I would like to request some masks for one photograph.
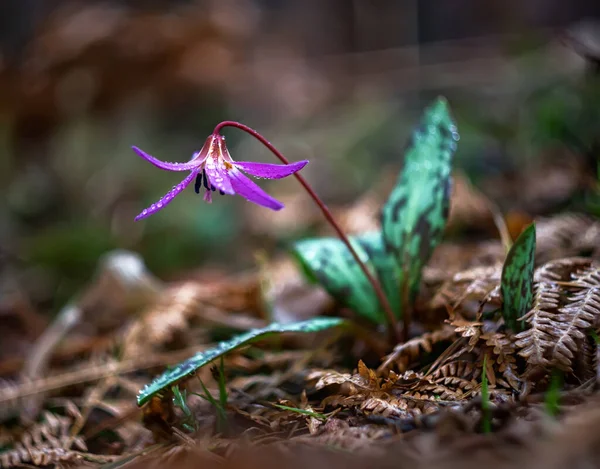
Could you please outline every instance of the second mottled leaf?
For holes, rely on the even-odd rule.
[[[358,314],[376,323],[385,323],[385,315],[377,297],[367,278],[345,244],[337,238],[317,238],[299,241],[295,244],[292,252],[302,267],[306,277],[312,281],[318,281],[329,294],[341,304],[350,308]],[[392,257],[387,253],[382,240],[381,231],[367,233],[354,237],[350,237],[350,241],[359,256],[373,275],[378,278],[393,309],[397,311],[399,307],[399,299],[395,269],[395,263]]]
[[[503,315],[506,325],[515,332],[521,332],[524,328],[524,322],[517,320],[526,314],[531,306],[533,295],[534,258],[536,245],[536,237],[535,224],[532,224],[522,232],[513,245],[508,254],[504,264],[501,279],[501,287],[503,299]]]

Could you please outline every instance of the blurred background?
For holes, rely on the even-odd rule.
[[[403,147],[424,106],[440,93],[449,98],[461,135],[455,168],[505,212],[518,218],[553,213],[567,208],[598,213],[596,163],[600,142],[600,2],[580,0],[477,1],[307,0],[154,0],[122,1],[2,0],[0,8],[0,316],[18,302],[39,311],[55,312],[88,282],[102,253],[118,247],[140,252],[151,271],[163,279],[175,279],[196,270],[232,272],[257,265],[256,253],[282,251],[291,240],[320,231],[320,216],[293,178],[261,185],[288,205],[279,214],[255,207],[238,197],[219,197],[209,206],[189,189],[160,214],[134,224],[134,216],[180,181],[180,175],[161,171],[136,156],[129,147],[136,145],[164,161],[187,161],[221,119],[238,120],[258,130],[291,160],[310,159],[303,172],[326,202],[336,208],[351,208],[368,196],[385,197],[401,165]],[[273,161],[268,151],[238,131],[226,129],[230,151],[237,160]],[[377,207],[368,206],[367,220],[375,216]]]

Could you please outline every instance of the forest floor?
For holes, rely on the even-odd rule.
[[[261,261],[258,270],[240,273],[201,272],[168,284],[154,277],[135,253],[114,251],[99,261],[98,273],[83,292],[49,322],[22,299],[15,300],[2,330],[0,376],[5,378],[0,388],[0,467],[35,466],[152,467],[335,467],[544,467],[597,467],[600,419],[597,332],[600,327],[600,222],[588,215],[567,213],[537,217],[533,306],[526,319],[529,329],[515,335],[496,313],[502,308],[501,275],[506,253],[488,199],[457,175],[447,236],[425,268],[406,343],[392,342],[382,325],[376,327],[339,308],[323,290],[304,281],[289,256]],[[174,388],[166,387],[139,408],[136,396],[156,375],[238,333],[267,326],[273,318],[282,323],[317,316],[343,316],[354,321],[355,326],[306,334],[284,334],[255,342],[225,354],[222,362],[196,370]],[[348,232],[376,223],[373,194],[369,194],[352,206],[333,210]],[[504,230],[513,240],[532,219],[527,209],[506,214]],[[543,202],[546,194],[540,186],[531,185],[519,195]],[[29,339],[31,351],[23,358],[11,354],[11,348]],[[559,177],[570,177],[558,166]]]

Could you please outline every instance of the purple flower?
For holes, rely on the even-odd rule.
[[[132,147],[137,154],[159,168],[168,171],[189,171],[190,173],[185,179],[175,186],[160,200],[141,212],[135,219],[136,221],[147,217],[157,212],[166,206],[195,179],[195,190],[198,194],[203,185],[205,189],[204,201],[211,203],[212,199],[212,192],[218,190],[220,194],[239,195],[256,204],[278,211],[284,207],[282,203],[269,195],[242,173],[242,171],[259,178],[278,179],[286,177],[302,169],[309,162],[305,160],[285,165],[248,162],[235,162],[231,157],[226,147],[224,137],[216,134],[211,134],[200,151],[194,154],[191,160],[185,163],[177,163],[163,162],[155,158],[136,147]]]

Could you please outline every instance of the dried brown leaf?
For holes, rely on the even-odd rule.
[[[457,336],[454,327],[445,324],[442,328],[435,331],[427,332],[404,343],[398,344],[390,354],[383,358],[383,362],[378,369],[379,374],[388,371],[393,365],[401,372],[405,372],[410,364],[415,362],[425,353],[431,353],[434,345],[440,342],[452,340]]]

